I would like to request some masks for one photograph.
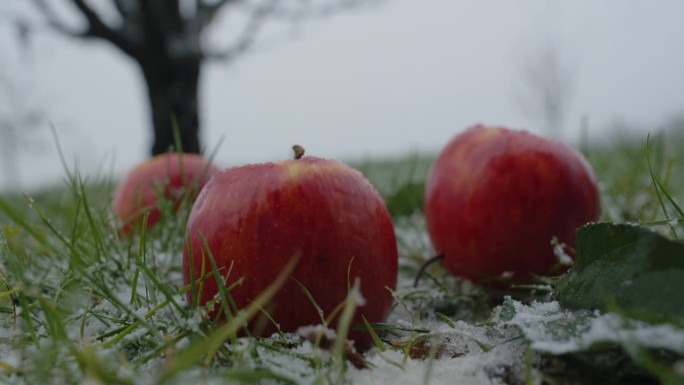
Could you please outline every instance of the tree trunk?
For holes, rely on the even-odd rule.
[[[200,153],[198,99],[198,90],[201,67],[201,58],[197,56],[187,56],[180,58],[173,58],[169,55],[150,53],[137,58],[147,85],[152,122],[154,130],[154,141],[151,150],[152,155],[173,151],[181,150],[186,153]],[[177,125],[182,149],[177,149],[174,132]]]

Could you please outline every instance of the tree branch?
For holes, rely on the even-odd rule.
[[[276,8],[278,4],[278,0],[270,0],[253,10],[249,21],[243,29],[240,35],[230,47],[219,52],[205,52],[204,56],[209,59],[226,61],[231,60],[248,50],[252,45],[256,38],[264,23]]]
[[[80,31],[69,26],[62,20],[60,19],[48,3],[44,0],[32,0],[34,5],[45,18],[48,25],[55,30],[63,34],[73,37],[78,37],[83,38],[87,37],[86,31]]]
[[[190,20],[188,20],[188,25],[192,30],[194,32],[201,33],[202,29],[213,21],[219,10],[230,3],[237,3],[244,0],[221,0],[210,3],[205,0],[197,0],[195,16]]]
[[[156,27],[163,35],[181,34],[185,23],[180,12],[180,5],[179,0],[141,0],[143,10],[147,15],[147,20],[153,20]]]
[[[120,29],[120,34],[127,36],[127,39],[132,42],[140,42],[143,38],[143,30],[141,10],[139,2],[136,0],[113,0],[114,6],[122,20],[122,25]]]
[[[309,0],[298,6],[281,7],[279,0],[265,0],[259,3],[254,3],[244,0],[222,0],[207,4],[206,0],[201,2],[202,10],[206,14],[196,13],[202,26],[209,24],[222,6],[228,3],[242,3],[240,8],[248,14],[249,21],[233,44],[229,47],[220,51],[204,52],[204,57],[214,60],[230,60],[250,49],[254,42],[265,21],[274,19],[285,22],[298,22],[329,17],[348,10],[376,5],[386,0],[338,0],[318,2],[315,6]]]
[[[110,42],[119,48],[128,55],[134,56],[134,41],[126,36],[123,32],[123,28],[115,29],[107,25],[95,11],[83,0],[71,0],[72,3],[86,20],[88,25],[85,29],[81,30],[68,26],[54,11],[54,9],[48,4],[47,0],[32,0],[37,9],[43,14],[47,21],[49,26],[61,33],[72,37],[87,38],[100,38]]]
[[[237,2],[242,0],[220,0],[212,2],[208,2],[205,0],[197,0],[197,10],[196,14],[203,13],[208,16],[214,14],[224,6],[229,3]]]
[[[364,7],[375,6],[387,0],[334,0],[332,1],[306,1],[303,5],[277,8],[272,11],[270,17],[276,19],[283,21],[294,22],[309,20],[326,18],[347,11]],[[255,12],[259,9],[248,2],[245,3],[248,12]]]
[[[72,0],[73,3],[79,10],[89,23],[89,26],[86,33],[91,36],[101,38],[112,43],[126,53],[133,56],[133,42],[127,38],[122,32],[122,29],[114,29],[104,23],[100,16],[83,0]]]
[[[132,11],[132,7],[135,3],[128,0],[113,0],[113,3],[117,11],[120,15],[124,21],[128,21],[133,16]]]

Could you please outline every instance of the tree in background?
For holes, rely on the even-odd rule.
[[[665,125],[665,130],[669,131],[674,136],[678,135],[680,136],[684,136],[684,111],[680,111],[672,115],[666,120]]]
[[[31,84],[15,75],[11,75],[13,67],[8,59],[9,55],[5,55],[0,63],[0,166],[2,170],[4,184],[0,182],[0,190],[8,189],[18,190],[21,186],[21,176],[19,170],[19,160],[21,152],[30,144],[29,135],[41,128],[46,119],[46,114],[41,102],[31,95]],[[15,26],[16,35],[23,47],[27,47],[31,44],[26,24],[17,22]],[[0,51],[7,52],[6,47],[1,47]]]
[[[154,132],[151,153],[155,155],[176,148],[173,127],[177,125],[183,152],[195,153],[200,152],[199,82],[203,65],[207,60],[233,61],[251,48],[266,21],[275,20],[294,22],[331,15],[347,9],[370,5],[375,0],[131,0],[107,0],[98,2],[97,7],[85,0],[31,0],[53,29],[73,38],[98,39],[113,45],[138,64],[146,85]],[[229,45],[217,49],[207,45],[209,27],[215,22],[221,12],[241,13],[243,22]],[[68,22],[63,12],[57,12],[57,6],[69,4],[73,11],[83,19],[84,23],[75,26]]]
[[[519,93],[517,99],[523,112],[531,118],[537,121],[549,136],[561,139],[563,135],[563,128],[572,100],[575,82],[575,77],[567,61],[563,58],[559,43],[548,39],[542,46],[523,58],[523,64],[521,68]]]

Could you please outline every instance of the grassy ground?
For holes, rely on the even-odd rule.
[[[0,199],[0,382],[19,384],[105,383],[110,384],[258,383],[476,383],[509,384],[678,383],[684,376],[682,354],[656,349],[643,360],[616,348],[597,358],[589,351],[553,356],[533,350],[531,342],[500,315],[506,308],[529,315],[549,314],[546,290],[503,293],[479,288],[452,276],[435,264],[416,288],[412,281],[419,267],[433,255],[421,213],[423,188],[432,157],[412,155],[405,158],[356,164],[382,192],[394,217],[400,250],[400,274],[394,309],[376,347],[362,357],[369,369],[359,369],[340,344],[325,345],[309,335],[283,334],[264,339],[229,338],[240,324],[239,317],[219,328],[201,316],[201,310],[187,305],[180,265],[184,214],[171,216],[149,232],[134,238],[120,237],[109,207],[112,181],[81,180],[79,176],[68,176],[69,183],[27,196],[5,196]],[[646,139],[582,149],[595,168],[601,184],[605,220],[617,222],[661,223],[651,227],[671,237],[682,237],[682,225],[671,227],[658,221],[670,222],[675,212],[671,204],[658,198],[652,176],[657,175],[675,201],[684,202],[684,137],[654,137],[646,150]],[[619,369],[599,365],[595,362],[607,362]],[[242,315],[259,310],[248,307]]]

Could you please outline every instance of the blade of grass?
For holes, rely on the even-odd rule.
[[[170,380],[176,375],[196,363],[204,359],[204,366],[208,365],[218,349],[224,344],[231,335],[233,335],[249,321],[253,316],[259,312],[262,307],[272,299],[280,288],[290,276],[301,256],[300,254],[295,254],[278,276],[275,281],[253,300],[247,308],[243,309],[235,315],[235,317],[213,331],[206,339],[202,339],[190,345],[189,347],[167,362],[160,371],[157,383],[162,384]]]
[[[80,198],[81,204],[79,208],[82,204],[84,214],[88,223],[91,237],[94,241],[99,256],[105,254],[104,239],[101,232],[92,215],[91,210],[92,208],[86,191],[84,182],[79,173],[76,181],[77,183],[77,196]]]
[[[431,330],[425,328],[415,327],[394,323],[382,323],[379,322],[375,323],[369,323],[370,327],[375,330],[396,330],[410,332],[420,333],[422,334],[431,332]],[[362,325],[358,325],[353,328],[353,330],[366,330],[366,327]]]
[[[184,264],[187,264],[189,271],[187,279],[189,278],[190,282],[190,289],[189,302],[193,308],[198,308],[200,299],[201,298],[196,280],[194,261],[194,253],[190,239],[189,235],[187,231],[184,237],[185,251],[187,251],[187,255],[184,255]],[[203,265],[204,267],[204,261],[202,261]],[[202,271],[202,275],[205,273]]]
[[[386,350],[385,344],[382,341],[371,325],[367,320],[365,316],[362,316],[363,321],[367,331],[369,332],[376,348],[382,352],[385,352]]]
[[[221,274],[207,240],[203,233],[198,234],[200,235],[202,241],[210,263],[219,294],[221,297],[221,309],[227,320],[231,320],[233,316],[231,309],[231,304],[235,305],[229,292],[226,287],[226,280],[232,269],[232,265],[224,278]]]
[[[16,287],[8,291],[0,292],[0,300],[1,300],[7,297],[11,297],[13,293],[14,294],[22,290],[21,289],[20,287]]]
[[[314,307],[321,320],[322,325],[327,328],[328,323],[325,317],[324,311],[320,307],[310,292],[300,281],[293,277],[292,276],[292,280],[296,283],[306,296]]]
[[[33,226],[26,221],[23,216],[16,211],[6,202],[0,198],[0,210],[12,220],[16,224],[22,229],[26,231],[31,237],[37,241],[40,245],[51,249],[52,247],[49,243],[45,234],[40,232]]]
[[[357,278],[348,293],[345,302],[345,304],[337,324],[337,335],[332,350],[333,354],[340,360],[344,360],[345,349],[344,348],[353,317],[356,311],[357,307],[365,301],[362,296],[360,290],[360,280]]]
[[[436,312],[436,315],[452,329],[453,329],[460,335],[466,337],[476,343],[481,350],[486,353],[491,351],[493,347],[483,342],[469,334],[458,331],[456,324],[447,316],[439,312]]]
[[[10,375],[14,373],[16,370],[16,368],[12,365],[5,361],[0,360],[0,368],[4,370],[6,375]]]
[[[649,173],[652,181],[658,202],[663,213],[668,222],[671,218],[666,208],[661,195],[661,189],[662,187],[653,169],[651,160],[650,151],[650,132],[647,136],[646,149],[646,155]],[[673,225],[669,224],[672,236],[676,238],[677,236],[676,231]]]
[[[19,292],[17,297],[20,305],[21,311],[20,315],[23,317],[26,322],[29,333],[34,344],[37,349],[40,349],[41,347],[40,341],[35,328],[33,320],[32,315],[29,311],[29,304],[27,303],[26,296],[21,292]]]
[[[139,326],[141,325],[142,321],[140,319],[133,322],[129,325],[121,330],[115,337],[101,344],[102,348],[110,348],[115,344],[120,341],[128,335]],[[158,304],[153,308],[143,315],[143,319],[148,319],[154,315],[158,310],[165,308],[169,303],[168,299]]]
[[[135,258],[138,268],[142,270],[145,275],[152,283],[164,296],[170,304],[171,304],[182,314],[186,314],[186,309],[180,306],[167,286],[167,285],[160,281],[156,275],[147,265],[144,259],[146,254],[145,251],[145,236],[149,212],[143,216],[143,225],[141,229],[141,237],[139,251]]]

